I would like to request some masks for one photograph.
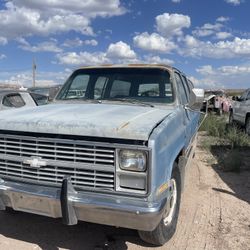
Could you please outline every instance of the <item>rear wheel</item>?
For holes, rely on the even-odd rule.
[[[245,128],[246,135],[247,133],[250,137],[250,116],[249,115],[246,119]]]
[[[229,118],[229,123],[230,125],[234,125],[235,123],[234,119],[233,118],[233,111],[230,111]]]
[[[174,234],[176,230],[176,227],[179,213],[181,194],[181,183],[180,174],[178,169],[177,164],[175,164],[170,182],[171,184],[170,190],[171,194],[170,193],[169,201],[166,206],[161,220],[157,227],[152,231],[139,231],[139,234],[142,240],[155,245],[162,245],[168,241]]]

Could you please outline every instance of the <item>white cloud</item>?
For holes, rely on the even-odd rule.
[[[97,46],[98,44],[98,43],[95,39],[85,40],[81,40],[80,38],[76,38],[74,39],[69,39],[65,40],[65,43],[64,41],[63,46],[68,47],[78,47],[87,45],[92,46]]]
[[[94,39],[90,39],[92,40],[84,40],[83,42],[85,45],[96,46],[98,45],[98,42]]]
[[[2,54],[0,54],[0,60],[7,58],[6,57],[6,55]]]
[[[92,28],[90,26],[90,20],[82,15],[73,13],[69,13],[65,15],[55,14],[51,14],[49,9],[46,18],[41,11],[29,9],[25,7],[21,7],[17,8],[12,2],[7,2],[6,5],[7,9],[0,11],[0,24],[1,22],[0,36],[6,37],[11,39],[24,36],[37,35],[46,35],[69,31],[72,30],[86,34],[93,34]]]
[[[248,74],[249,76],[250,72],[250,66],[223,66],[218,69],[221,73],[222,74],[226,76],[231,75],[237,75]]]
[[[161,34],[166,37],[171,37],[177,35],[182,35],[183,32],[182,29],[187,28],[189,28],[191,24],[191,20],[189,16],[184,15],[180,14],[173,14],[165,13],[161,15],[158,15],[156,18],[156,25],[157,31]]]
[[[9,42],[8,41],[5,37],[0,37],[0,45],[5,45]]]
[[[106,17],[123,14],[126,11],[122,8],[119,0],[100,0],[82,1],[74,0],[70,1],[56,0],[53,1],[49,0],[40,1],[20,0],[8,0],[5,5],[6,8],[0,11],[0,20],[1,26],[0,33],[0,37],[11,39],[24,36],[37,35],[47,36],[51,34],[61,33],[71,31],[75,31],[87,35],[93,35],[94,33],[91,26],[91,20],[97,16]]]
[[[198,37],[203,37],[212,35],[217,32],[220,31],[223,26],[221,23],[209,24],[211,23],[207,23],[205,24],[201,27],[197,27],[192,33],[194,35]]]
[[[202,66],[199,68],[195,70],[202,75],[211,75],[215,74],[215,71],[211,65],[206,65]]]
[[[194,85],[196,87],[202,87],[202,85],[200,81],[200,80],[193,76],[188,76],[189,80],[191,80],[191,81]]]
[[[115,43],[112,43],[110,44],[107,51],[107,57],[111,58],[128,59],[134,59],[136,58],[136,54],[131,48],[129,45],[121,41],[118,42],[114,44]]]
[[[100,52],[102,51],[92,53],[84,51],[85,52],[75,53],[77,52],[60,53],[56,56],[60,64],[71,65],[96,65],[114,63],[134,63],[138,62],[136,54],[131,48],[129,45],[121,41],[118,41],[120,42],[110,44],[106,52]]]
[[[173,3],[180,3],[182,1],[180,0],[172,0]]]
[[[143,62],[145,63],[154,64],[160,64],[173,65],[174,63],[174,61],[170,59],[166,58],[162,58],[158,56],[157,56],[148,55],[144,56],[144,58]]]
[[[200,83],[202,87],[211,88],[218,88],[218,86],[230,88],[238,88],[238,86],[244,87],[245,85],[245,88],[249,87],[250,70],[250,66],[246,65],[228,66],[222,66],[218,68],[215,68],[211,65],[204,65],[195,70],[202,76],[199,80]]]
[[[219,32],[217,33],[216,34],[216,38],[220,40],[224,40],[228,38],[232,37],[232,34],[228,32]]]
[[[162,52],[166,53],[170,52],[177,47],[173,42],[163,37],[156,33],[148,34],[150,33],[144,32],[134,37],[133,39],[135,46],[136,46],[142,49],[149,51]]]
[[[228,41],[220,41],[216,43],[213,43],[209,41],[202,41],[195,38],[189,35],[187,35],[184,39],[184,45],[185,43],[184,49],[180,50],[180,54],[187,56],[198,57],[218,58],[228,58],[247,57],[247,59],[250,55],[250,39],[242,39],[237,37],[232,40],[233,41],[226,40]]]
[[[227,3],[235,5],[239,5],[244,1],[240,0],[225,0]]]
[[[107,58],[105,53],[101,52],[90,53],[88,52],[80,52],[79,54],[75,52],[67,52],[69,53],[65,53],[59,54],[58,53],[57,58],[60,64],[73,65],[98,65],[108,63],[110,63],[110,60]]]
[[[26,51],[35,52],[56,52],[54,53],[62,52],[62,49],[60,49],[55,41],[48,41],[40,43],[39,43],[36,45],[31,45],[24,39],[20,39],[18,40],[20,43],[19,48],[20,48]]]
[[[85,16],[92,17],[100,16],[104,17],[124,14],[127,11],[121,5],[120,0],[91,0],[85,1],[73,0],[69,1],[61,0],[45,0],[41,1],[19,0],[11,0],[15,5],[19,7],[27,7],[25,8],[41,11],[47,11],[57,13],[65,13],[69,12],[80,13]]]
[[[231,18],[222,16],[220,17],[219,17],[215,20],[218,22],[226,22],[230,20],[230,19]]]
[[[64,83],[67,78],[72,71],[70,71],[64,70],[66,71],[47,72],[39,71],[38,69],[36,76],[36,86],[50,86]],[[2,83],[27,87],[31,87],[32,85],[32,75],[31,71],[24,71],[16,72],[14,75],[13,71],[9,72],[5,71],[7,72],[1,72],[0,77],[0,82]]]

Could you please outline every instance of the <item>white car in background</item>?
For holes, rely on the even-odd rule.
[[[34,100],[30,94],[30,93],[24,91],[14,90],[8,90],[4,89],[6,90],[0,90],[0,111],[3,110],[14,108],[28,107],[32,107],[37,106],[36,102]]]
[[[241,97],[233,97],[234,102],[232,107],[230,111],[229,122],[231,124],[236,123],[240,125],[244,126],[245,130],[248,135],[250,135],[250,88],[243,93]]]

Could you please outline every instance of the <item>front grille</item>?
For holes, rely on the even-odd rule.
[[[33,182],[42,184],[61,185],[64,176],[71,176],[73,186],[78,188],[103,189],[114,190],[115,168],[115,149],[103,143],[99,143],[74,140],[51,138],[40,138],[28,136],[12,135],[0,134],[0,176],[11,179],[16,179],[27,182]],[[32,157],[40,157],[42,161],[46,161],[46,165],[39,168],[34,168],[27,164],[24,164]]]

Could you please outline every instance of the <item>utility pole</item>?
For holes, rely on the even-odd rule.
[[[33,79],[33,87],[35,87],[36,83],[36,65],[34,57],[33,59],[32,67]]]

